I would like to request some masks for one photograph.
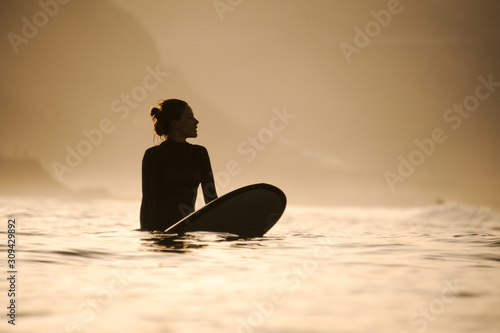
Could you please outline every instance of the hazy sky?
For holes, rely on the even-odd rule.
[[[426,203],[438,198],[497,205],[500,186],[500,69],[498,63],[500,52],[500,3],[496,1],[351,1],[245,0],[241,1],[73,0],[66,5],[47,0],[45,9],[38,1],[0,1],[0,24],[2,35],[0,153],[9,156],[27,154],[41,159],[48,171],[68,187],[107,187],[114,193],[135,197],[140,197],[140,164],[144,150],[153,144],[152,125],[147,111],[159,99],[175,97],[187,100],[200,121],[199,137],[191,142],[208,147],[221,194],[247,183],[270,182],[284,189],[292,203],[349,204]]]

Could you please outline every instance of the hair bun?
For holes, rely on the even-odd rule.
[[[150,111],[150,115],[155,118],[158,118],[159,114],[161,110],[160,109],[156,107],[152,107]]]

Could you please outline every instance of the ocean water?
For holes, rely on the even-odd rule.
[[[451,204],[400,209],[364,208],[327,208],[288,207],[283,217],[265,237],[245,240],[219,234],[195,233],[179,238],[137,231],[139,203],[123,201],[74,202],[50,199],[18,199],[4,198],[0,200],[2,264],[3,278],[0,283],[2,306],[0,332],[240,332],[291,333],[314,332],[454,332],[500,332],[500,215],[488,209]],[[15,298],[8,296],[8,219],[16,220]],[[14,298],[16,307],[15,326],[8,323],[9,301]]]

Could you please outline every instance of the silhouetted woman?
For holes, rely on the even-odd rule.
[[[201,183],[205,204],[217,198],[215,186],[208,152],[204,147],[186,142],[187,138],[197,138],[197,126],[199,122],[194,116],[193,111],[186,102],[176,99],[169,99],[158,102],[159,107],[153,107],[150,112],[154,125],[154,131],[157,136],[164,140],[161,144],[147,149],[144,155],[142,165],[142,190],[143,194],[140,215],[141,230],[164,230],[194,211],[198,187]]]

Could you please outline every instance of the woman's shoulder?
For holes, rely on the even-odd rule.
[[[190,144],[193,148],[194,149],[201,151],[207,151],[207,149],[203,146],[195,144]]]
[[[208,156],[208,151],[204,146],[193,144],[191,144],[192,148],[196,153],[206,156]]]
[[[161,149],[160,145],[155,145],[145,150],[144,157],[150,157],[158,155]]]
[[[147,149],[146,148],[146,153],[152,153],[160,150],[161,148],[161,146],[160,145],[157,145],[150,147]]]
[[[169,149],[168,145],[164,143],[157,145],[151,147],[147,149],[146,150],[144,156],[149,156],[162,155],[162,152]],[[195,144],[187,143],[184,144],[187,145],[188,149],[190,149],[198,153],[208,154],[208,153],[207,149],[203,146]]]

